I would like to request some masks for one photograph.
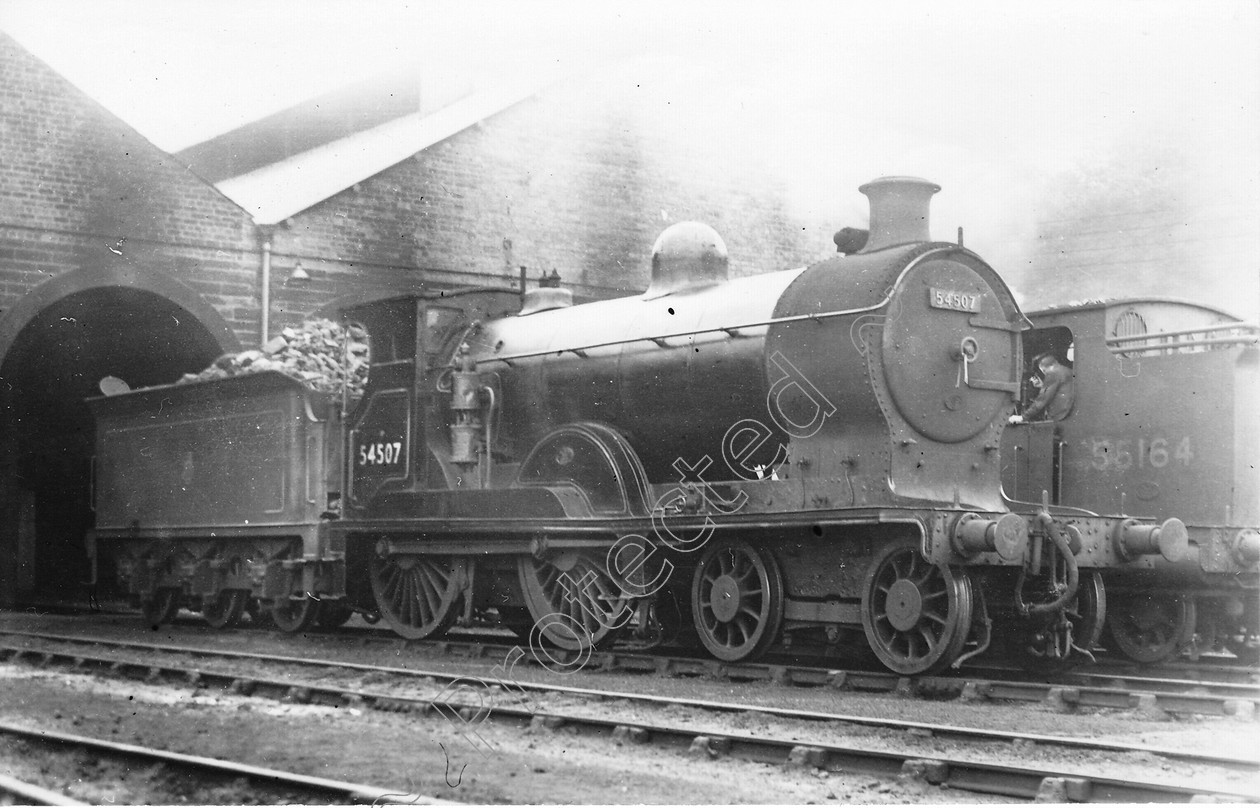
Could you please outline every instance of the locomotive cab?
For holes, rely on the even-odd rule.
[[[426,295],[396,297],[343,307],[345,318],[364,324],[372,342],[371,369],[364,397],[347,420],[347,506],[359,516],[368,512],[375,498],[389,492],[446,490],[474,482],[464,480],[456,463],[457,453],[447,426],[451,417],[450,389],[453,359],[462,340],[483,320],[515,312],[521,302],[514,292],[473,289]]]
[[[1076,376],[1074,357],[1075,347],[1071,330],[1064,326],[1028,330],[1024,336],[1024,364],[1020,398],[1016,411],[1002,437],[1003,485],[1006,495],[1015,501],[1036,503],[1046,494],[1051,504],[1062,505],[1063,443],[1060,421],[1070,418],[1074,410],[1077,387],[1084,382]],[[1062,399],[1064,392],[1047,390],[1042,363],[1048,355],[1071,377],[1070,401],[1061,404],[1055,413],[1046,412],[1044,406],[1056,394]]]

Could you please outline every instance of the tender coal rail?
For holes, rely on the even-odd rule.
[[[146,766],[155,766],[201,782],[247,783],[259,801],[265,803],[370,804],[393,803],[420,804],[453,804],[388,789],[286,772],[235,762],[197,756],[46,730],[38,730],[0,722],[0,737],[60,751],[82,751],[101,758],[130,761]],[[80,804],[51,792],[45,793],[62,801],[42,804]]]
[[[82,670],[108,670],[116,675],[229,689],[239,694],[305,703],[352,705],[388,711],[440,715],[472,722],[492,720],[610,737],[621,743],[653,742],[674,747],[685,745],[692,754],[714,756],[731,754],[753,760],[886,776],[921,776],[930,783],[1019,798],[1062,794],[1063,799],[1167,801],[1199,794],[1195,789],[1052,772],[956,759],[925,761],[919,753],[876,752],[844,746],[803,746],[798,743],[733,734],[697,734],[696,730],[488,704],[370,692],[328,684],[246,675],[162,663],[151,658],[132,660],[35,649],[17,651],[7,648],[4,656],[40,663],[68,663]],[[1260,770],[1260,760],[1102,741],[768,707],[522,683],[516,695],[531,691],[631,702],[660,707],[674,705],[721,713],[756,713],[777,718],[835,722],[899,730],[922,737],[951,737],[968,741],[1015,743],[1121,753],[1137,752],[1249,774]],[[460,679],[462,675],[310,659],[122,642],[119,647],[242,660],[381,673],[410,678],[427,678],[437,687]],[[1252,801],[1260,795],[1229,794],[1216,796]]]

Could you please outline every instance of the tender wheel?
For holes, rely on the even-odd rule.
[[[1128,593],[1121,597],[1114,597],[1107,621],[1111,641],[1110,646],[1129,659],[1142,664],[1159,663],[1172,657],[1191,641],[1196,624],[1196,607],[1192,598],[1166,594],[1154,595]]]
[[[143,618],[148,626],[155,628],[160,625],[171,621],[176,615],[180,607],[181,593],[178,588],[158,588],[151,598],[144,599],[141,605]]]
[[[217,596],[206,601],[202,611],[203,617],[207,624],[213,628],[220,629],[239,624],[248,602],[250,593],[246,590],[234,589],[227,589],[221,591]]]
[[[702,643],[709,652],[719,659],[732,662],[752,659],[764,652],[780,635],[783,621],[784,601],[782,574],[772,554],[742,542],[709,547],[698,565],[692,579],[691,604],[694,624]]]
[[[868,642],[882,663],[895,672],[906,674],[920,674],[945,668],[961,653],[970,630],[973,602],[970,580],[966,575],[934,564],[922,557],[916,542],[888,545],[877,554],[866,577],[861,606],[863,625]]]
[[[309,596],[300,599],[284,598],[278,598],[274,600],[269,610],[270,616],[277,627],[286,632],[294,633],[305,631],[313,625],[318,616],[320,608],[320,602]]]
[[[454,622],[467,580],[467,562],[461,558],[396,555],[385,557],[373,557],[369,568],[371,584],[379,613],[394,632],[407,639],[422,639],[442,635]]]
[[[518,571],[521,587],[532,622],[543,639],[559,648],[572,651],[580,651],[609,644],[629,618],[630,599],[606,572],[601,558],[575,551],[562,553],[543,562],[531,556],[523,556],[518,561]]]

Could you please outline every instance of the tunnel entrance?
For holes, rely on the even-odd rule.
[[[105,375],[120,378],[134,388],[174,382],[183,374],[203,369],[223,352],[220,342],[198,318],[164,296],[138,288],[100,287],[76,291],[52,302],[34,315],[16,335],[0,366],[3,397],[0,413],[0,450],[4,467],[0,469],[0,489],[7,500],[0,551],[16,553],[7,598],[23,601],[83,600],[90,573],[83,537],[92,524],[90,494],[95,430],[84,399],[101,394],[99,383]]]

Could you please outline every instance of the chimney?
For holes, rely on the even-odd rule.
[[[931,240],[929,229],[929,205],[931,196],[940,190],[940,186],[922,179],[911,177],[882,177],[860,186],[859,191],[868,197],[870,205],[869,239],[861,252],[866,253],[898,245]]]

